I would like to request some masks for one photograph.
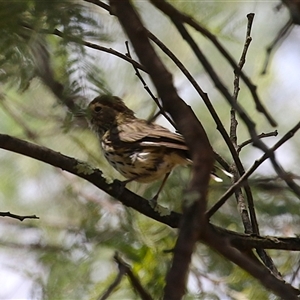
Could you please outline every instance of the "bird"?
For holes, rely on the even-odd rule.
[[[125,104],[119,97],[110,95],[101,95],[97,97],[88,105],[86,113],[89,124],[91,128],[97,135],[104,155],[107,161],[120,173],[127,179],[122,182],[126,185],[128,182],[135,181],[142,183],[149,183],[162,178],[162,184],[152,200],[156,201],[166,182],[168,177],[173,169],[177,166],[184,166],[192,164],[187,145],[184,140],[183,136],[155,123],[142,119],[136,117],[134,112],[129,108]],[[212,173],[212,177],[217,181],[223,181],[218,177]]]

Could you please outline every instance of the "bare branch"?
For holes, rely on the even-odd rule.
[[[153,210],[148,201],[125,188],[120,189],[120,185],[117,180],[110,184],[107,183],[105,178],[102,176],[102,172],[98,169],[93,168],[86,163],[67,156],[47,148],[12,137],[8,135],[0,134],[0,148],[4,149],[27,156],[69,172],[90,182],[116,199],[121,198],[123,204],[136,210],[155,220],[159,221],[165,219],[157,211]],[[171,212],[167,217],[170,227],[178,227],[179,215]]]
[[[262,71],[261,72],[262,75],[265,75],[267,72],[271,56],[276,46],[279,46],[289,34],[294,26],[293,27],[293,22],[291,18],[280,30],[273,41],[270,44],[267,48],[266,51],[266,56]]]
[[[158,114],[155,115],[155,119],[159,114],[162,114],[170,123],[174,128],[176,128],[176,124],[173,121],[164,110],[162,106],[159,101],[152,92],[141,75],[137,67],[133,65],[133,67],[136,73],[136,75],[142,83],[145,89],[156,104],[158,106],[159,110]],[[129,46],[127,41],[126,40],[126,45],[127,51],[126,56],[131,57]],[[149,122],[155,121],[154,120],[154,118],[152,118]]]
[[[165,1],[161,0],[151,0],[152,3],[158,8],[171,18],[172,21],[175,20],[182,23],[186,23],[205,36],[211,41],[220,52],[227,60],[234,69],[234,70],[238,70],[238,67],[235,61],[227,51],[220,43],[216,37],[208,30],[196,22],[195,20],[179,11],[170,4]],[[264,114],[267,119],[272,126],[277,126],[276,122],[266,110],[262,104],[258,96],[256,91],[256,87],[242,71],[240,75],[243,80],[251,93],[256,105],[256,109],[260,112]]]
[[[177,242],[175,248],[173,263],[168,275],[165,290],[165,298],[179,299],[185,294],[185,281],[192,253],[199,234],[206,224],[206,220],[203,217],[206,205],[206,198],[209,175],[213,165],[213,153],[206,135],[204,129],[188,106],[178,96],[172,82],[172,77],[158,57],[148,39],[146,31],[138,16],[128,1],[110,1],[113,13],[115,13],[130,39],[139,58],[142,64],[146,67],[162,101],[164,108],[171,116],[177,125],[179,130],[184,137],[193,161],[193,175],[189,186],[188,199],[188,206],[185,211],[182,224]]]
[[[143,300],[152,300],[152,298],[149,294],[144,288],[141,283],[139,279],[132,271],[129,265],[122,260],[120,256],[119,256],[117,252],[114,257],[115,260],[118,264],[119,269],[125,270],[125,274],[128,276],[130,281],[133,288],[141,298]]]
[[[145,67],[140,64],[134,60],[127,56],[111,48],[104,47],[96,44],[73,37],[69,35],[66,35],[62,32],[56,29],[52,32],[47,32],[47,33],[59,36],[59,37],[64,38],[70,41],[71,42],[83,45],[89,48],[97,50],[108,53],[123,59],[124,60],[130,63],[136,67],[141,70],[146,71]]]
[[[102,172],[89,166],[85,163],[44,147],[40,146],[9,136],[0,134],[0,148],[24,155],[69,172],[88,181],[115,198],[120,200],[125,206],[130,207],[142,214],[157,221],[174,228],[178,228],[182,215],[172,211],[167,215],[162,216],[150,206],[148,201],[124,188],[121,193],[114,188],[118,185],[114,183],[108,185],[102,176]],[[263,237],[242,234],[221,228],[212,224],[209,224],[212,230],[229,239],[234,246],[240,249],[248,249],[259,247],[267,249],[275,249],[296,251],[300,251],[300,245],[299,238]]]
[[[247,172],[242,175],[238,181],[227,190],[214,206],[210,208],[207,212],[207,215],[209,219],[227,200],[234,193],[235,189],[243,185],[244,180],[245,180],[251,176],[256,169],[267,159],[269,158],[271,153],[275,152],[278,148],[288,140],[294,136],[296,132],[300,129],[300,122],[299,122],[289,131],[271,148],[270,148],[269,152],[264,154],[260,159],[256,160],[252,166],[247,170]],[[291,181],[293,181],[293,176],[287,176],[287,178],[280,177],[287,183]]]
[[[206,233],[205,242],[209,245],[217,250],[221,254],[251,274],[251,275],[260,280],[261,283],[267,288],[271,290],[282,298],[285,299],[298,299],[297,295],[299,295],[300,291],[294,288],[289,284],[273,276],[271,272],[251,256],[243,254],[247,252],[243,252],[239,251],[231,246],[228,239],[225,239],[220,236],[219,237],[213,234],[212,228],[206,227]]]
[[[9,212],[0,212],[0,217],[9,217],[20,220],[21,222],[25,219],[38,219],[40,218],[35,215],[25,215],[25,216],[13,214]]]
[[[95,4],[100,7],[108,11],[109,12],[110,12],[110,8],[109,5],[101,1],[97,0],[85,0],[83,1]]]
[[[272,137],[274,136],[275,138],[278,134],[278,131],[276,130],[268,133],[262,133],[258,135],[258,138],[263,139],[261,138]],[[237,151],[238,153],[246,146],[252,143],[253,142],[252,139],[249,139],[245,141],[238,145],[237,146]]]
[[[246,233],[253,233],[259,236],[259,228],[255,211],[254,204],[253,196],[248,183],[246,183],[245,190],[247,194],[248,204],[250,214],[250,218],[247,210],[245,200],[241,188],[237,189],[235,193],[239,209]],[[243,67],[246,61],[246,55],[252,40],[251,36],[251,32],[254,16],[254,14],[248,14],[247,17],[248,21],[245,42],[241,57],[238,64],[239,69],[234,71],[235,76],[234,79],[234,84],[233,101],[237,102],[239,92],[240,88],[239,84],[240,80],[240,74]],[[264,249],[260,248],[256,248],[257,253],[264,263],[273,273],[277,278],[281,278],[281,275],[275,266],[271,258]],[[235,110],[233,107],[230,112],[231,116],[230,135],[231,140],[236,150],[237,148],[237,129],[238,123],[236,117]],[[236,169],[236,166],[232,167],[232,172],[234,175],[234,182],[236,182],[240,177]]]
[[[251,222],[250,220],[245,201],[241,188],[237,189],[235,193],[236,198],[238,207],[246,233],[252,233],[259,234],[258,229],[254,208],[253,199],[252,193],[247,183],[245,188],[247,193],[251,217]],[[234,86],[233,99],[234,103],[237,103],[238,96],[240,88],[239,86],[240,78],[240,74],[246,60],[246,56],[251,40],[251,31],[254,15],[255,14],[247,14],[248,22],[245,43],[240,60],[238,64],[238,69],[234,71]],[[238,122],[236,118],[236,112],[233,106],[230,111],[230,139],[235,149],[237,148],[237,130]],[[240,178],[236,165],[232,165],[232,172],[234,176],[234,183]]]
[[[115,279],[109,286],[103,294],[102,296],[98,297],[98,300],[106,300],[112,293],[117,287],[121,282],[122,278],[126,273],[126,270],[124,266],[119,265],[119,271]]]
[[[221,120],[213,106],[207,94],[201,88],[197,82],[190,73],[175,55],[172,51],[168,48],[155,36],[148,30],[148,35],[151,40],[167,55],[168,55],[175,64],[182,72],[190,82],[200,96],[203,100],[205,104],[212,116],[216,124],[218,129],[226,143],[235,162],[238,167],[239,172],[242,174],[244,173],[244,169],[240,160],[230,140],[230,138]],[[227,164],[224,160],[219,154],[215,153],[215,156],[218,161],[226,171],[230,172],[229,166]]]

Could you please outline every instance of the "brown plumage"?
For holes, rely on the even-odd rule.
[[[125,177],[128,179],[126,182],[133,180],[146,183],[165,177],[161,187],[154,198],[157,198],[169,174],[175,166],[191,164],[187,147],[183,138],[180,134],[174,133],[162,126],[153,123],[149,123],[145,120],[136,118],[133,111],[128,108],[120,98],[113,96],[103,95],[94,99],[89,105],[87,111],[89,121],[92,128],[99,137],[102,150],[109,163]]]

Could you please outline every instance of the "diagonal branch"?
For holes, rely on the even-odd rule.
[[[209,39],[234,69],[235,71],[239,71],[239,67],[233,58],[221,44],[218,40],[216,36],[215,36],[208,30],[195,21],[194,19],[187,15],[186,15],[178,10],[170,4],[165,1],[161,0],[151,0],[151,3],[163,12],[170,17],[173,22],[175,20],[181,23],[185,23],[187,24],[196,30]],[[245,83],[251,93],[256,105],[256,109],[260,112],[264,114],[267,119],[272,126],[276,126],[277,125],[275,121],[267,111],[262,104],[258,96],[256,91],[256,87],[246,75],[242,70],[240,73],[242,79]]]
[[[127,0],[119,1],[115,0],[111,0],[111,10],[118,18],[130,39],[141,62],[148,69],[150,77],[154,83],[165,107],[167,112],[172,116],[179,129],[182,133],[190,150],[192,158],[194,162],[193,175],[189,188],[188,200],[191,202],[184,213],[179,235],[176,245],[174,253],[173,263],[167,278],[164,299],[181,299],[185,292],[185,281],[189,265],[196,240],[198,236],[222,254],[260,280],[263,285],[281,296],[287,296],[291,299],[296,299],[296,293],[291,287],[280,281],[266,270],[261,264],[248,258],[242,253],[238,251],[233,251],[227,240],[221,238],[217,241],[216,237],[209,228],[206,220],[203,215],[203,210],[206,206],[206,196],[209,173],[213,163],[212,156],[212,151],[202,127],[185,104],[178,96],[172,82],[171,74],[167,71],[154,51],[147,37],[147,33],[137,14]],[[250,131],[254,139],[256,135],[254,124]],[[189,122],[186,122],[182,116],[189,117]],[[206,157],[207,162],[203,161]],[[198,137],[198,140],[193,137]]]
[[[160,222],[166,219],[160,215],[157,211],[153,210],[149,202],[125,188],[121,189],[117,181],[110,184],[107,183],[105,178],[102,176],[102,172],[98,169],[93,168],[86,163],[52,150],[8,135],[0,134],[0,148],[14,152],[40,161],[69,172],[88,181],[118,200],[121,196],[123,204],[136,210],[151,218]],[[172,227],[178,227],[179,219],[179,215],[171,212],[167,217],[167,224]]]
[[[228,239],[224,239],[217,235],[214,235],[212,230],[208,227],[206,232],[205,241],[208,245],[216,249],[219,253],[239,266],[251,274],[261,282],[267,289],[271,290],[278,295],[283,299],[295,300],[298,299],[297,295],[300,295],[300,290],[296,289],[289,284],[281,280],[276,277],[266,268],[259,262],[244,254],[245,252],[240,251],[231,246]]]
[[[238,187],[243,185],[244,180],[247,180],[253,173],[263,162],[269,158],[270,154],[275,152],[279,147],[295,135],[296,133],[300,128],[300,122],[299,122],[290,130],[271,148],[270,148],[269,152],[264,154],[260,159],[256,160],[252,166],[240,177],[238,181],[227,190],[214,206],[209,209],[206,214],[207,214],[208,218],[210,218],[227,200],[234,192]],[[288,176],[285,178],[280,177],[287,182],[295,182],[291,179],[294,177],[290,176]]]
[[[171,116],[177,125],[179,130],[184,137],[193,161],[193,173],[187,195],[187,204],[174,253],[173,263],[168,275],[165,290],[165,299],[180,299],[185,293],[185,283],[190,261],[199,233],[205,228],[207,221],[204,216],[206,205],[206,198],[207,190],[210,174],[213,164],[213,152],[203,127],[197,119],[192,111],[179,97],[172,81],[172,76],[167,70],[155,52],[147,36],[147,32],[129,1],[123,1],[110,1],[112,13],[116,15],[132,43],[137,55],[142,63],[147,69],[161,99],[165,109]]]
[[[125,270],[125,273],[128,277],[133,288],[141,298],[143,300],[152,300],[152,298],[149,293],[145,290],[141,283],[139,279],[133,272],[129,265],[125,262],[123,260],[118,254],[117,252],[114,256],[115,261],[118,263],[118,266],[120,270],[123,269]]]
[[[261,74],[264,75],[267,73],[267,69],[269,65],[270,60],[272,53],[277,45],[277,47],[278,47],[290,33],[294,26],[293,24],[293,20],[291,19],[290,18],[287,22],[280,30],[277,34],[275,38],[267,48],[266,51],[266,55],[265,60]]]
[[[232,97],[228,91],[226,87],[222,82],[214,70],[212,66],[183,24],[182,19],[183,15],[166,2],[162,0],[161,1],[155,0],[151,0],[156,6],[168,15],[182,36],[187,42],[193,51],[196,56],[205,68],[215,83],[217,87],[221,92],[229,103],[238,113],[246,125],[250,135],[253,141],[254,146],[269,154],[271,162],[275,170],[279,176],[285,180],[287,184],[299,198],[300,196],[300,188],[288,175],[285,171],[276,160],[274,153],[270,153],[270,151],[266,145],[259,139],[256,130],[256,125],[254,121],[250,118],[246,112],[241,106],[234,102]],[[272,119],[270,115],[265,112],[265,115],[269,121],[271,125],[275,126],[276,122]],[[238,66],[236,69],[238,72]]]
[[[134,209],[140,213],[150,218],[173,228],[178,228],[182,215],[171,211],[169,214],[161,215],[150,206],[148,201],[124,188],[121,192],[115,188],[119,185],[113,184],[107,184],[100,170],[94,169],[87,164],[47,148],[40,146],[6,135],[0,134],[0,148],[12,151],[48,164],[55,167],[59,168],[84,179],[93,184],[111,196],[119,200],[126,206]],[[239,249],[248,249],[260,247],[267,249],[274,249],[296,251],[300,251],[300,242],[298,237],[292,238],[252,236],[227,230],[209,223],[209,227],[217,234],[224,238],[230,240],[231,244]]]

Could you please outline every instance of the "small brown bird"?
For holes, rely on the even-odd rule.
[[[187,165],[192,163],[189,157],[188,149],[183,138],[180,134],[174,133],[159,125],[135,117],[133,111],[128,108],[120,98],[108,95],[103,95],[94,99],[89,105],[87,109],[88,118],[92,129],[98,135],[104,155],[110,164],[126,178],[125,184],[133,180],[139,182],[146,183],[151,182],[164,177],[161,187],[153,199],[156,200],[173,168],[178,165]],[[220,179],[213,175],[217,181],[223,181]]]

